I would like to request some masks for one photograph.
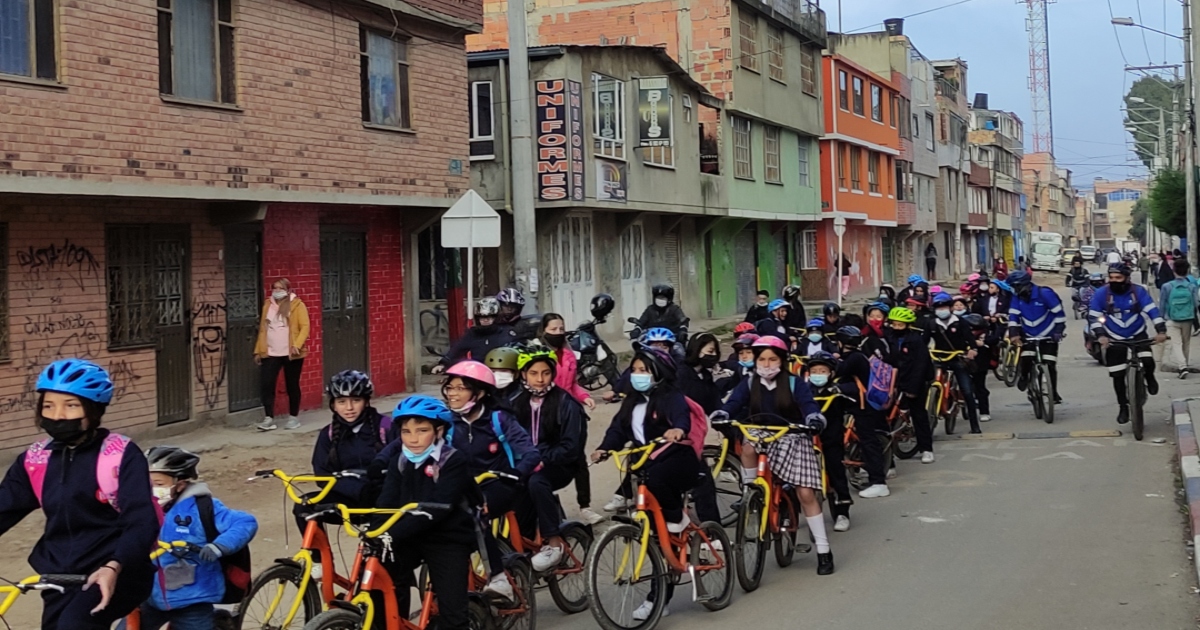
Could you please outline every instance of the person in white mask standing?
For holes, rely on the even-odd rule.
[[[301,399],[300,377],[305,357],[308,351],[307,345],[310,329],[310,322],[306,306],[290,289],[290,282],[284,277],[273,282],[270,296],[264,304],[254,351],[255,362],[260,366],[261,396],[265,418],[256,426],[259,431],[269,431],[277,428],[275,420],[275,394],[279,373],[283,371],[289,406],[285,428],[293,430],[301,427],[298,417]]]

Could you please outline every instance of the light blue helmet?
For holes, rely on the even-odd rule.
[[[767,308],[768,312],[772,312],[780,308],[787,307],[790,305],[783,299],[775,299],[769,303]]]
[[[918,274],[914,274],[907,277],[907,282],[910,286],[914,286],[919,283],[925,282],[924,278]]]
[[[114,388],[109,374],[101,367],[91,362],[80,359],[62,359],[53,362],[43,370],[37,381],[36,388],[39,393],[50,391],[71,395],[105,405],[111,402]]]
[[[993,281],[995,285],[999,287],[1000,289],[1009,293],[1013,293],[1013,288],[1004,280],[1000,280],[998,279]]]
[[[393,413],[393,421],[398,424],[405,417],[418,417],[428,419],[435,424],[450,424],[452,420],[452,413],[444,402],[434,397],[423,395],[416,395],[400,400]]]
[[[656,327],[646,331],[642,337],[641,342],[645,344],[656,342],[661,342],[676,343],[676,337],[674,333],[668,329],[660,327]]]

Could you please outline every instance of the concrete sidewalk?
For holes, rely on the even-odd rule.
[[[1197,547],[1200,547],[1200,449],[1197,442],[1197,422],[1200,422],[1200,401],[1190,398],[1172,401],[1172,414],[1175,427],[1181,478],[1184,488],[1188,519],[1192,539],[1191,552],[1198,580],[1200,578],[1200,559],[1197,555]]]

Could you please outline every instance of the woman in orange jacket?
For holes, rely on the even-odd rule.
[[[280,278],[272,284],[272,293],[263,306],[259,330],[254,351],[255,362],[260,366],[261,396],[265,417],[256,427],[262,432],[278,428],[274,418],[275,394],[279,373],[283,372],[289,404],[289,415],[284,426],[288,429],[298,429],[301,425],[297,417],[301,401],[300,376],[307,350],[307,342],[310,330],[310,322],[306,306],[290,289],[290,282],[285,278]]]

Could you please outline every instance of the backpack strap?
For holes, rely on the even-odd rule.
[[[494,411],[492,415],[492,423],[494,432],[505,452],[511,468],[515,468],[515,459],[513,450],[505,434],[502,429],[501,424],[499,411]]]
[[[51,439],[47,438],[38,441],[31,445],[25,453],[24,466],[30,481],[31,486],[40,507],[42,503],[44,481],[51,451],[47,447]]]
[[[117,501],[120,466],[125,450],[132,440],[128,437],[111,432],[105,439],[98,457],[96,475],[100,496],[116,510],[120,511]]]
[[[379,427],[379,436],[380,442],[386,445],[389,443],[388,434],[393,425],[392,419],[388,416],[381,416]]]
[[[200,521],[204,529],[206,541],[211,544],[216,540],[220,533],[215,522],[215,509],[213,499],[211,495],[197,495],[195,499]]]

